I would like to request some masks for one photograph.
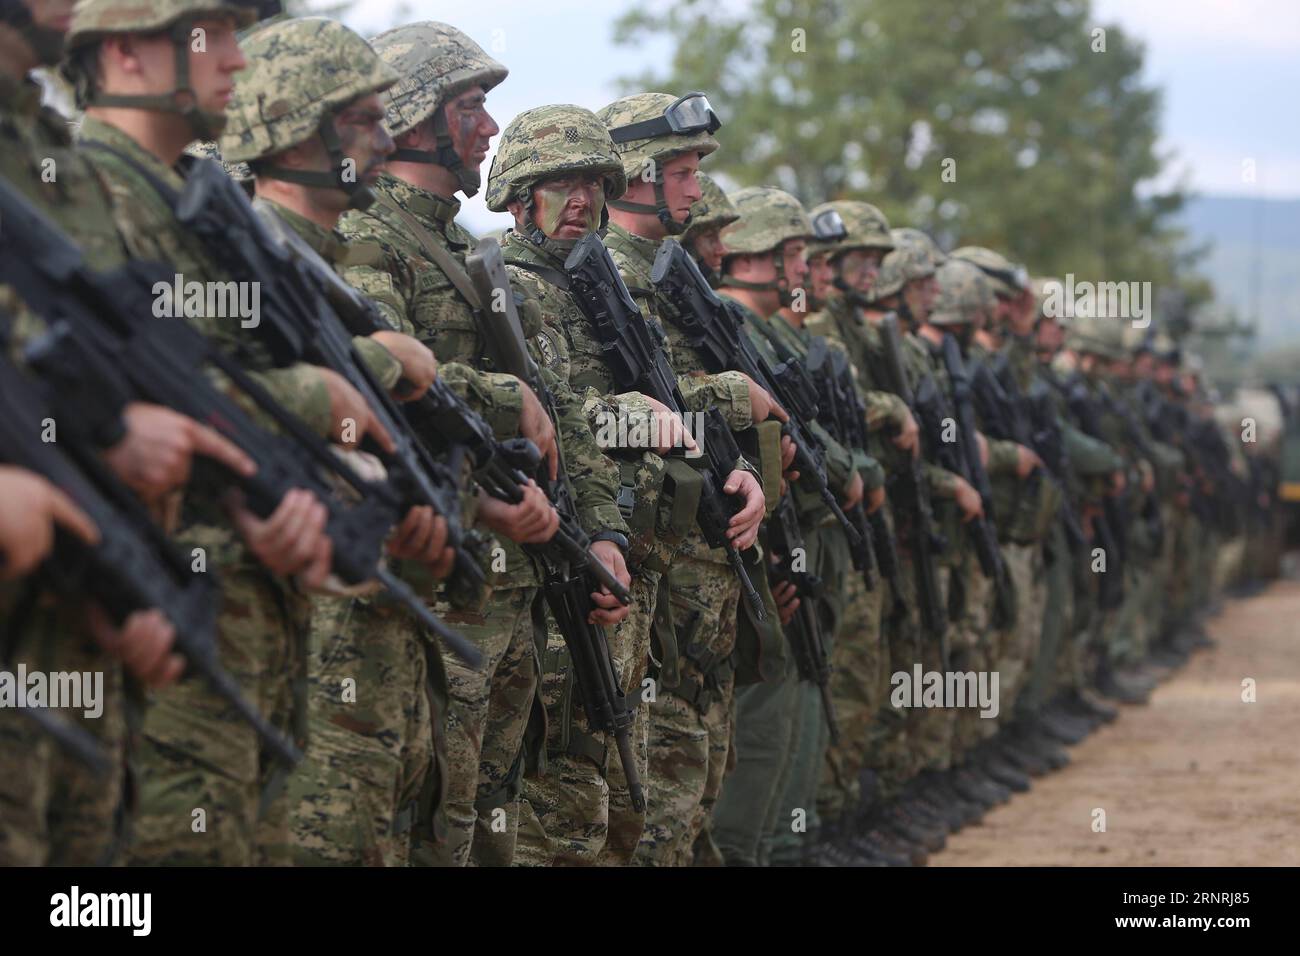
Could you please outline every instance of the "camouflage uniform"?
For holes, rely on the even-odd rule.
[[[104,673],[103,715],[92,721],[78,713],[62,715],[98,738],[112,762],[108,776],[97,777],[64,753],[30,721],[10,709],[0,710],[0,865],[94,865],[115,860],[125,822],[125,705],[120,664],[104,655],[84,631],[82,604],[43,599],[28,617],[23,638],[4,660],[6,669],[22,664],[40,671],[92,671]],[[125,257],[103,186],[87,164],[72,148],[64,119],[41,105],[41,88],[35,81],[0,73],[0,176],[23,192],[79,243],[92,267],[102,270],[120,265]],[[20,341],[43,330],[43,322],[28,313],[12,291],[0,285],[0,304],[14,319],[13,338]],[[0,610],[7,618],[19,596],[16,584],[0,591]],[[17,341],[3,343],[10,352],[17,349]],[[44,58],[58,56],[52,49]]]
[[[200,681],[187,681],[152,695],[143,719],[138,757],[140,814],[130,855],[135,862],[228,863],[283,863],[289,861],[288,804],[282,793],[283,771],[263,758],[255,733]],[[305,744],[304,685],[310,602],[294,585],[262,571],[239,542],[214,497],[187,495],[177,536],[182,549],[201,548],[222,578],[223,607],[217,624],[219,655],[249,701],[273,723]],[[168,192],[179,193],[184,187],[183,173],[168,166],[120,130],[88,115],[79,134],[87,155],[108,184],[120,228],[134,257],[170,263],[187,281],[224,281],[201,242],[179,225]],[[113,0],[86,0],[77,7],[69,37],[69,53],[76,55],[110,33],[151,32],[170,26],[183,35],[177,46],[177,63],[188,63],[188,25],[205,14],[228,13],[246,25],[254,14],[247,8],[219,6],[197,0],[170,0],[145,9]],[[255,373],[273,396],[322,436],[329,433],[329,402],[324,383],[309,366],[296,366]],[[237,324],[206,316],[188,319],[225,350],[241,354],[252,369],[267,368],[269,358]],[[124,98],[140,109],[183,113],[200,136],[219,131],[221,120],[176,104],[171,95]],[[79,97],[90,105],[123,105],[124,97],[97,91],[82,70],[78,80]],[[178,71],[177,86],[185,85],[184,75]]]
[[[729,751],[734,673],[730,658],[736,639],[739,586],[720,549],[710,549],[697,530],[684,539],[668,572],[668,591],[679,659],[678,673],[660,672],[658,692],[651,704],[649,810],[637,862],[652,865],[690,864],[694,845],[719,794]],[[649,320],[666,333],[665,347],[690,411],[718,408],[730,427],[739,432],[752,424],[747,384],[738,373],[705,374],[704,363],[675,328],[659,321],[650,274],[659,243],[612,224],[605,242],[629,290]],[[702,156],[715,151],[718,143],[705,131],[640,139],[614,144],[628,178],[641,174],[648,161],[655,172],[657,206],[662,206],[662,164],[675,155],[693,151]],[[667,94],[644,93],[620,99],[598,111],[600,120],[611,129],[658,116],[677,98]],[[684,231],[682,225],[660,215],[669,231]]]

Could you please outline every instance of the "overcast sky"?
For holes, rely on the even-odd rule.
[[[1173,155],[1172,174],[1184,174],[1191,187],[1206,194],[1300,198],[1300,0],[1093,0],[1100,24],[1117,22],[1146,42],[1148,79],[1165,89],[1161,150]],[[417,19],[443,20],[459,27],[510,68],[510,77],[489,96],[489,108],[502,126],[524,109],[549,103],[571,102],[595,110],[615,98],[614,80],[670,54],[666,43],[644,44],[634,48],[615,46],[610,39],[614,20],[636,0],[489,0],[475,4],[437,0],[359,0],[344,19],[367,36],[393,25]],[[465,204],[463,223],[478,233],[509,222],[486,211],[479,196]],[[1244,181],[1243,165],[1253,160],[1255,182]],[[744,0],[718,0],[730,8]],[[726,103],[715,103],[725,121]]]

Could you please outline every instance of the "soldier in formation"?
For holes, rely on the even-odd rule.
[[[1062,283],[1030,277],[1003,252],[969,245],[947,253],[917,228],[895,228],[869,203],[838,198],[812,207],[772,186],[725,192],[700,166],[728,142],[705,94],[634,93],[597,110],[541,105],[499,127],[486,102],[509,71],[453,25],[420,21],[367,40],[328,17],[258,19],[264,5],[231,0],[0,0],[0,185],[8,231],[0,234],[0,386],[19,413],[0,450],[0,663],[7,672],[100,672],[105,690],[97,715],[0,707],[0,863],[15,864],[878,866],[923,864],[952,833],[1069,759],[1067,750],[1207,644],[1202,621],[1224,590],[1275,563],[1276,449],[1221,412],[1194,358],[1166,336],[1062,306]],[[27,73],[60,63],[85,115],[75,142]],[[461,199],[479,192],[513,223],[500,239],[479,241],[456,221]],[[259,309],[231,314],[242,288],[268,292]],[[953,675],[991,698],[950,700]]]

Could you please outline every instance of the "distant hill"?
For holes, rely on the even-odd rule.
[[[1256,352],[1283,344],[1300,344],[1300,200],[1282,200],[1219,196],[1202,196],[1189,200],[1182,213],[1182,221],[1193,244],[1212,243],[1211,250],[1198,268],[1214,283],[1218,301],[1235,309],[1242,320],[1250,321],[1258,314],[1260,332],[1254,344]]]

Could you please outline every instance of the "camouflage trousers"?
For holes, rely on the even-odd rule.
[[[446,728],[447,777],[446,800],[447,839],[414,857],[417,863],[446,866],[482,865],[509,866],[513,859],[518,826],[523,764],[523,741],[538,687],[537,640],[539,590],[535,586],[495,590],[483,612],[458,611],[440,603],[434,612],[483,652],[484,666],[474,671],[453,657],[446,660],[449,700]]]
[[[951,767],[957,710],[946,707],[910,707],[904,708],[906,749],[901,776],[902,783],[927,769],[942,771]],[[970,659],[963,660],[963,654],[976,654],[987,624],[987,602],[983,593],[971,595],[968,565],[964,563],[956,567],[936,566],[936,575],[945,608],[956,575],[961,575],[968,586],[962,618],[948,623],[949,665],[952,669],[969,669]],[[907,643],[891,645],[891,656],[901,650],[902,657],[892,657],[891,689],[889,706],[893,707],[899,699],[899,685],[892,684],[896,675],[905,671],[912,678],[917,655],[910,634]],[[943,663],[940,645],[934,638],[923,634],[919,644],[922,673],[943,672]],[[919,613],[912,622],[920,629]]]
[[[1070,653],[1067,643],[1072,636],[1074,593],[1071,564],[1074,559],[1069,549],[1064,526],[1059,520],[1053,525],[1047,541],[1043,572],[1043,611],[1038,653],[1033,659],[1025,685],[1016,705],[1020,712],[1028,714],[1036,712],[1052,698],[1061,687],[1062,657]]]
[[[570,666],[567,647],[553,619],[549,620],[541,686],[548,716],[547,758],[544,774],[525,777],[514,865],[625,865],[631,862],[644,828],[645,812],[634,809],[616,742],[607,734],[590,728]],[[636,710],[629,736],[637,771],[645,788],[648,774],[649,707],[641,691],[649,660],[651,635],[661,575],[656,571],[643,567],[632,581],[630,615],[607,635],[620,686]]]
[[[668,597],[679,659],[669,679],[667,666],[661,674],[650,707],[646,824],[633,861],[636,865],[688,865],[693,859],[693,846],[720,793],[729,751],[735,677],[729,659],[735,642],[740,585],[727,565],[679,554],[668,573]]]
[[[307,757],[289,778],[288,793],[293,808],[294,859],[297,865],[407,866],[411,836],[426,780],[435,767],[427,654],[438,653],[405,609],[364,599],[328,598],[317,601],[313,619],[309,698],[311,742]]]
[[[1006,723],[1013,718],[1017,701],[1027,684],[1040,646],[1047,591],[1047,574],[1042,542],[1030,544],[1003,544],[1002,549],[1015,594],[1016,618],[1014,625],[999,632],[999,647],[995,666],[999,674],[999,723]]]
[[[98,716],[86,716],[90,701],[80,709],[48,710],[49,714],[94,736],[111,763],[108,775],[97,776],[15,708],[0,708],[0,866],[81,866],[110,865],[118,860],[128,808],[125,804],[126,735],[123,678],[120,666],[104,655],[90,638],[77,634],[79,629],[69,613],[38,610],[25,630],[26,640],[14,655],[12,673],[23,663],[29,671],[102,674]]]
[[[832,821],[858,804],[860,775],[878,738],[877,715],[889,696],[889,656],[884,642],[882,613],[887,600],[886,583],[878,578],[874,590],[867,591],[861,574],[850,567],[843,580],[844,620],[837,632],[832,663],[831,690],[839,728],[839,742],[828,745],[817,798],[818,816]]]
[[[201,680],[190,678],[152,695],[140,728],[136,761],[140,800],[127,860],[136,865],[289,865],[292,857],[290,802],[284,790],[288,772],[262,752],[256,732]],[[246,699],[273,725],[294,735],[300,746],[305,745],[305,689],[311,602],[256,569],[223,568],[222,612],[218,620],[218,653]]]
[[[995,594],[993,582],[983,574],[975,555],[969,549],[960,568],[952,573],[960,575],[964,598],[963,615],[950,629],[950,671],[964,673],[997,673],[999,677],[998,696],[999,712],[996,718],[983,718],[979,707],[954,708],[948,711],[951,721],[950,735],[942,759],[919,769],[946,770],[955,763],[960,763],[971,749],[994,734],[1004,714],[1000,703],[1005,699],[1000,668],[1005,659],[1010,662],[1015,654],[1017,622],[998,630],[992,623]],[[1011,587],[1015,588],[1015,575],[1008,560],[1008,575]]]

